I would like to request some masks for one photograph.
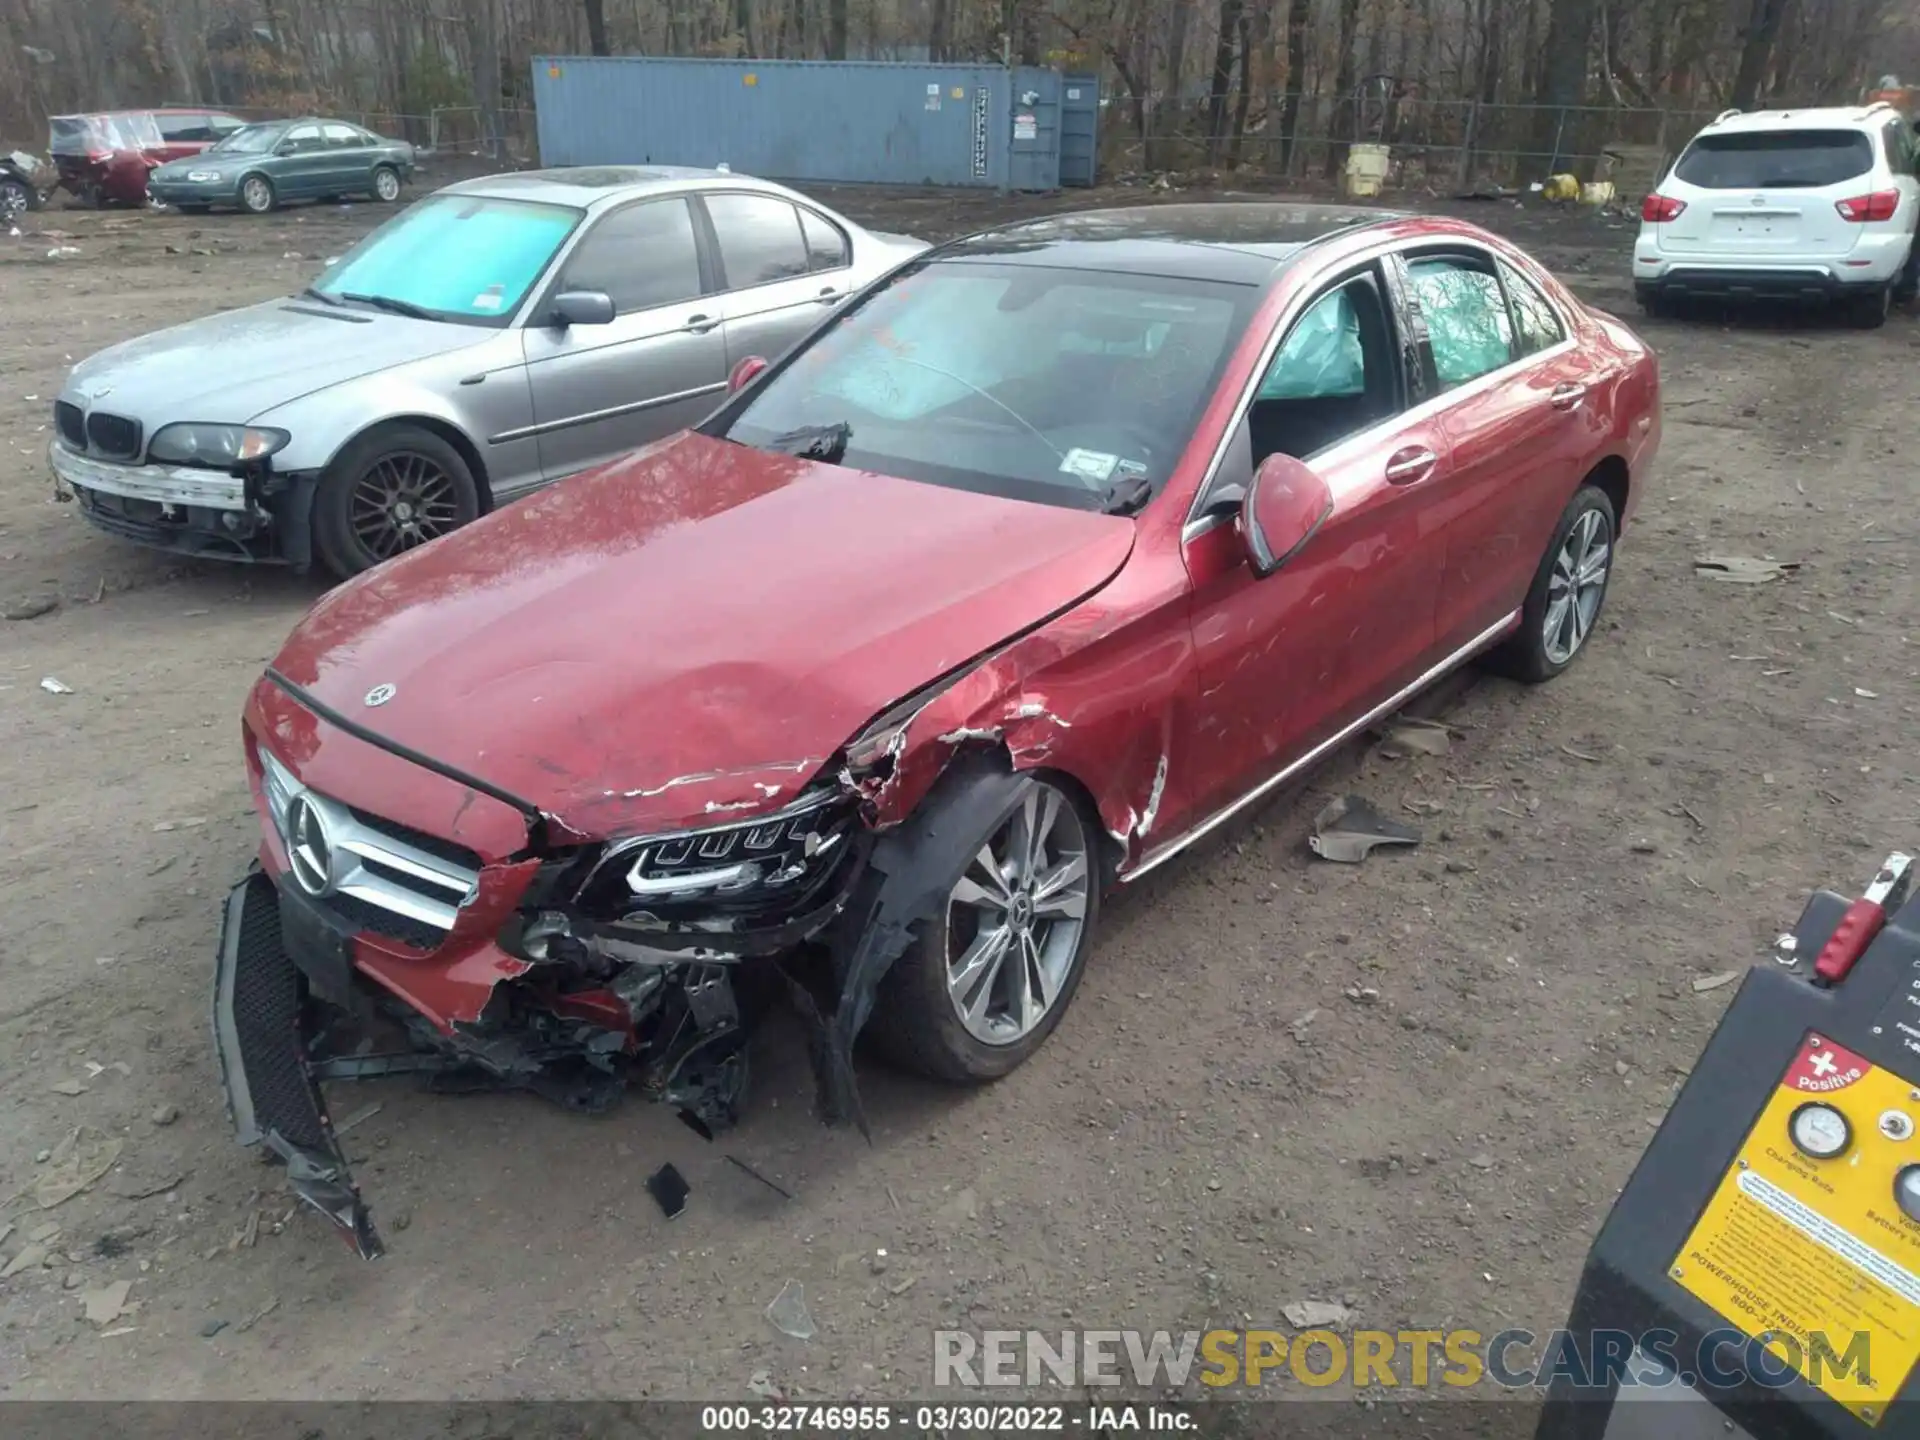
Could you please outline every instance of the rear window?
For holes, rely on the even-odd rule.
[[[76,117],[55,117],[50,122],[50,135],[49,150],[56,155],[68,155],[83,154],[92,147],[90,142],[96,130],[89,117]]]
[[[1843,183],[1868,173],[1874,166],[1872,141],[1865,132],[1805,130],[1722,134],[1698,137],[1676,164],[1674,174],[1681,181],[1705,189],[1819,188]]]

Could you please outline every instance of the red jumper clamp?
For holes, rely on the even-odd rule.
[[[1912,877],[1913,857],[1897,851],[1889,856],[1861,898],[1852,902],[1814,961],[1813,984],[1824,987],[1842,981],[1904,899]]]

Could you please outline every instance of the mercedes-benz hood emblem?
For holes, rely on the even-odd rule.
[[[384,683],[374,687],[367,692],[364,698],[364,704],[368,707],[379,707],[389,702],[397,693],[397,686],[390,683]]]

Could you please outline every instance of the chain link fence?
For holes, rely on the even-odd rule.
[[[1216,132],[1207,99],[1150,100],[1145,135],[1140,134],[1131,100],[1119,95],[1108,102],[1102,117],[1102,166],[1108,177],[1165,171],[1242,170],[1288,180],[1319,176],[1338,169],[1350,143],[1378,143],[1391,147],[1395,184],[1441,189],[1496,185],[1519,187],[1565,171],[1587,178],[1605,178],[1618,162],[1631,154],[1638,170],[1656,170],[1719,112],[1715,110],[1486,104],[1474,100],[1349,95],[1308,97],[1302,101],[1291,145],[1283,138],[1279,103],[1253,106],[1241,134]],[[1225,115],[1233,115],[1235,97],[1229,97]]]

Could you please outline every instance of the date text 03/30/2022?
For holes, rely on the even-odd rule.
[[[1186,1410],[1166,1406],[1121,1403],[1085,1406],[960,1404],[879,1405],[719,1405],[702,1407],[702,1433],[782,1433],[824,1435],[859,1435],[897,1430],[913,1433],[1105,1433],[1131,1431],[1170,1433],[1196,1430],[1197,1418]]]

